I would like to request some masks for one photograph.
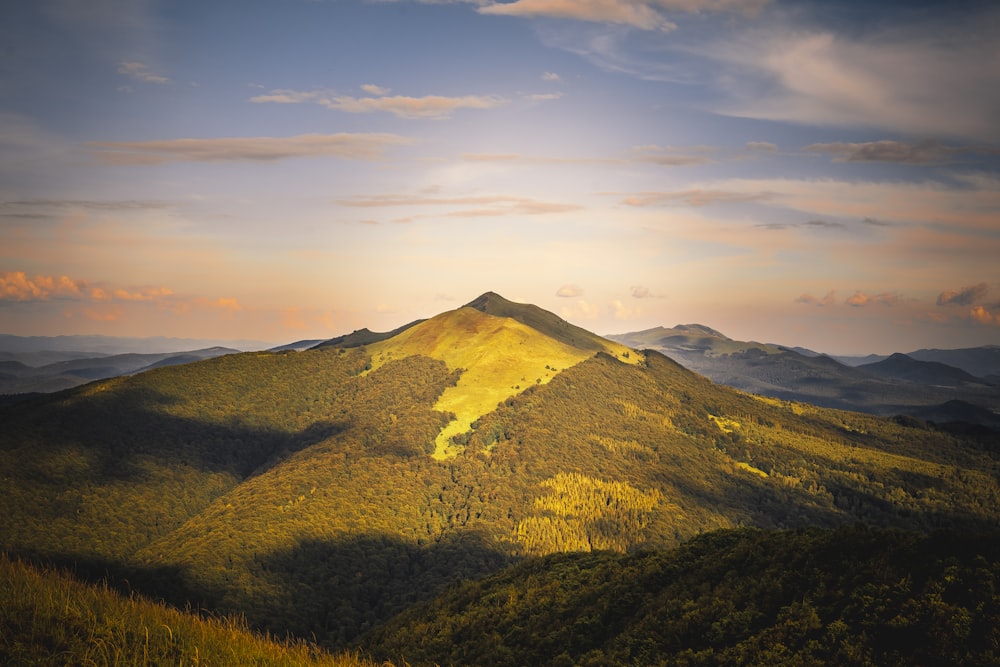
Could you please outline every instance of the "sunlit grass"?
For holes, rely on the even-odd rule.
[[[313,665],[333,667],[371,667],[372,663],[355,655],[331,655],[302,640],[281,641],[250,631],[241,618],[203,618],[155,603],[134,594],[126,597],[104,585],[96,586],[83,584],[58,571],[39,569],[0,555],[0,663],[12,665],[43,664],[90,665],[273,665],[280,666]]]
[[[531,328],[512,319],[492,316],[471,308],[464,308],[439,315],[388,340],[372,345],[368,349],[372,356],[372,371],[392,359],[419,354],[444,361],[450,369],[465,369],[457,384],[446,389],[435,406],[436,410],[453,412],[457,417],[443,429],[436,439],[435,459],[448,459],[458,454],[460,449],[450,441],[452,437],[469,430],[473,421],[495,409],[498,404],[534,385],[548,383],[558,372],[591,357],[593,352],[577,349],[546,336]]]

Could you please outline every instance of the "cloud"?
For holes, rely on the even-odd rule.
[[[654,298],[655,296],[648,287],[635,285],[631,287],[631,297],[639,299]]]
[[[114,300],[121,301],[148,302],[160,302],[175,295],[172,289],[162,287],[156,288],[148,287],[133,291],[129,291],[124,289],[117,289],[109,296],[102,290],[102,300],[113,298]]]
[[[367,93],[374,96],[383,96],[388,95],[391,91],[391,89],[383,87],[373,84],[365,84],[361,86],[362,90]]]
[[[594,320],[598,319],[601,315],[601,306],[588,302],[580,298],[574,305],[564,307],[560,310],[560,314],[564,319],[571,320],[575,319]]]
[[[942,225],[994,231],[1000,209],[1000,181],[993,178],[967,179],[960,185],[929,181],[915,182],[887,181],[841,181],[830,179],[728,179],[709,184],[708,188],[729,192],[758,195],[766,193],[769,204],[803,212],[808,215],[860,220],[866,218],[880,221],[887,226],[894,223]]]
[[[536,102],[551,101],[559,99],[563,96],[559,91],[555,93],[545,93],[533,94],[526,96],[531,101]]]
[[[488,95],[470,95],[454,97],[434,95],[415,97],[395,95],[375,94],[375,90],[388,94],[389,90],[368,84],[362,88],[374,96],[361,98],[344,95],[338,95],[332,91],[299,91],[284,89],[273,90],[266,94],[253,97],[249,100],[254,103],[278,103],[283,104],[314,103],[328,109],[351,113],[387,112],[406,119],[448,119],[457,109],[488,109],[507,104],[507,100],[498,96]]]
[[[25,302],[38,302],[59,299],[100,305],[96,307],[86,307],[80,311],[86,318],[101,321],[111,321],[120,319],[125,315],[124,304],[151,304],[178,314],[188,313],[195,307],[232,313],[244,310],[238,299],[230,297],[211,298],[179,295],[168,287],[113,287],[105,285],[90,285],[87,281],[73,279],[66,276],[48,276],[40,275],[30,279],[24,271],[0,272],[0,301]]]
[[[47,301],[53,298],[79,297],[87,286],[85,282],[71,279],[66,276],[49,276],[39,275],[32,278],[28,277],[26,273],[21,271],[0,272],[0,301],[16,301],[20,302],[37,301]]]
[[[855,307],[862,307],[874,304],[889,306],[897,305],[900,299],[899,295],[891,293],[882,293],[875,295],[869,295],[859,290],[845,300],[845,304]]]
[[[804,151],[832,154],[835,162],[884,162],[915,165],[923,165],[940,163],[946,161],[949,155],[961,149],[950,149],[937,140],[929,139],[915,144],[908,144],[898,141],[884,140],[860,143],[846,143],[842,142],[814,144],[804,147]]]
[[[338,205],[360,208],[397,207],[401,206],[412,207],[434,206],[441,207],[478,207],[476,208],[464,208],[444,213],[445,217],[480,217],[514,215],[535,215],[570,212],[580,210],[580,205],[541,201],[528,198],[502,195],[448,197],[397,195],[386,194],[335,200]]]
[[[621,201],[628,206],[641,207],[656,205],[683,205],[699,207],[720,203],[742,203],[768,200],[772,193],[764,192],[741,192],[707,189],[693,189],[684,191],[664,192],[640,192]]]
[[[927,136],[961,136],[990,142],[1000,138],[1000,71],[996,66],[996,31],[1000,23],[1000,13],[992,3],[980,3],[966,12],[926,13],[934,19],[908,21],[914,14],[897,12],[882,23],[883,27],[848,34],[802,25],[803,13],[775,13],[766,25],[691,50],[721,65],[724,71],[713,78],[730,101],[719,104],[715,110],[729,115],[813,125],[874,127]]]
[[[633,159],[638,162],[648,163],[671,167],[680,166],[695,166],[713,163],[709,157],[703,154],[691,154],[713,150],[706,147],[692,147],[688,148],[664,147],[653,145],[633,147]]]
[[[676,29],[677,25],[667,19],[663,12],[673,11],[687,13],[730,11],[751,14],[759,10],[769,0],[516,0],[512,2],[492,2],[480,7],[478,11],[484,14],[526,17],[543,17],[569,19],[588,22],[617,24],[644,30],[655,30],[666,32]]]
[[[795,299],[794,302],[818,306],[821,307],[829,306],[834,304],[836,294],[835,290],[831,290],[823,298],[818,298],[812,295],[813,294],[804,293]]]
[[[556,295],[557,297],[568,298],[575,298],[581,296],[583,293],[583,289],[576,285],[572,284],[564,284],[557,290]]]
[[[941,306],[950,305],[959,305],[966,306],[971,305],[976,301],[983,298],[989,291],[989,286],[985,283],[980,283],[976,285],[963,287],[958,290],[948,290],[941,293],[937,299],[937,305]]]
[[[772,153],[777,151],[778,149],[777,145],[770,142],[752,141],[746,143],[747,150],[758,152],[768,152]]]
[[[614,300],[609,307],[612,317],[616,320],[629,320],[641,316],[642,312],[640,308],[629,308],[624,303],[619,300]]]
[[[1000,316],[993,313],[985,307],[980,305],[969,310],[968,317],[971,321],[984,325],[1000,325]]]
[[[158,140],[123,142],[90,142],[85,144],[102,163],[112,165],[156,165],[171,162],[270,162],[294,158],[315,157],[334,157],[344,159],[371,160],[380,158],[389,147],[413,143],[412,139],[398,135],[385,133],[342,133],[338,134],[310,134],[287,137],[248,137]]]
[[[483,14],[528,17],[545,17],[577,20],[591,22],[620,24],[645,30],[657,30],[668,32],[676,28],[676,24],[666,19],[663,14],[644,2],[630,2],[626,0],[517,0],[509,3],[496,2],[481,7],[477,10]]]
[[[0,210],[10,209],[64,208],[81,209],[95,211],[115,211],[158,210],[170,208],[175,205],[170,202],[154,200],[111,200],[31,199],[29,200],[22,200],[0,201]],[[20,217],[31,217],[31,214],[8,214]]]
[[[541,76],[541,79],[545,81],[551,81],[549,82],[559,81],[561,77],[557,73],[545,71]]]
[[[164,84],[169,83],[170,79],[164,76],[149,71],[148,66],[142,63],[133,61],[129,62],[123,62],[119,64],[118,73],[129,76],[134,79],[145,83]]]
[[[843,223],[817,219],[799,223],[762,223],[754,225],[754,227],[771,230],[780,230],[800,228],[827,229],[846,230],[848,226]]]
[[[109,306],[111,307],[84,308],[81,312],[86,319],[98,322],[109,322],[122,320],[125,315],[124,309],[120,306]]]

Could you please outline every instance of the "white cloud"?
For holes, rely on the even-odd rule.
[[[388,95],[391,91],[391,89],[383,87],[373,84],[365,84],[361,86],[362,90],[367,93],[374,96],[384,96]]]
[[[552,72],[545,71],[541,76],[542,80],[547,81],[559,81],[561,78],[559,74]]]
[[[859,35],[839,34],[829,30],[806,28],[781,18],[766,27],[694,50],[700,55],[723,64],[726,74],[716,78],[731,101],[717,106],[719,111],[731,115],[818,125],[875,127],[926,135],[970,137],[992,142],[1000,138],[1000,69],[997,64],[1000,53],[995,35],[1000,27],[1000,13],[994,9],[969,12],[953,23],[897,25],[891,29],[867,31]]]

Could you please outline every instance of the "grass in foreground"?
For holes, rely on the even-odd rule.
[[[331,655],[304,641],[280,641],[250,631],[242,620],[232,618],[206,619],[144,599],[134,594],[127,597],[107,587],[83,584],[58,571],[37,568],[0,555],[0,663],[10,665],[204,665],[250,665],[354,667],[374,667],[374,663],[353,655]]]

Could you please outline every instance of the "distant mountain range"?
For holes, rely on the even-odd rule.
[[[43,352],[18,354],[0,351],[0,394],[25,394],[53,392],[70,388],[92,381],[143,372],[155,368],[190,363],[227,354],[239,353],[236,349],[221,347],[213,347],[195,350],[146,354],[120,354],[96,356],[77,356],[89,354],[85,352]],[[69,358],[37,366],[28,365],[27,360],[34,361],[61,356]]]
[[[1000,348],[994,346],[949,351],[937,350],[849,359],[853,364],[808,350],[754,342],[736,341],[711,328],[696,323],[666,328],[662,327],[607,337],[633,347],[654,349],[716,382],[761,395],[808,402],[822,406],[887,415],[933,416],[942,421],[965,421],[973,417],[973,422],[1000,429],[1000,389],[993,373],[1000,358]],[[947,359],[962,363],[965,369],[946,364],[935,359]],[[937,358],[921,361],[917,356]],[[979,369],[974,375],[968,368]]]

